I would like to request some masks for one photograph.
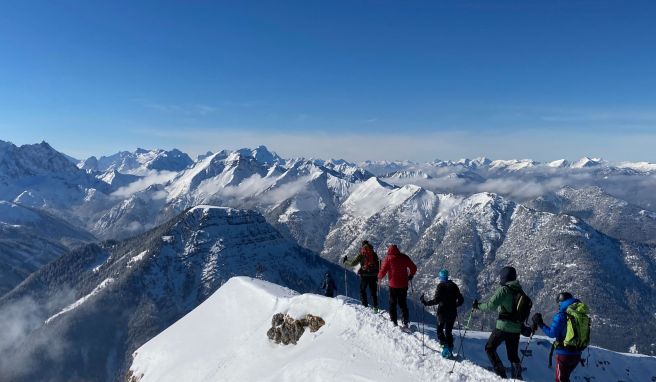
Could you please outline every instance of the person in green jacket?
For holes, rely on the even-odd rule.
[[[375,312],[378,312],[377,280],[377,276],[379,269],[379,259],[371,244],[366,240],[364,240],[361,247],[358,255],[353,259],[349,261],[347,256],[342,257],[342,262],[346,265],[352,267],[359,266],[358,274],[360,277],[360,287],[359,289],[361,302],[363,306],[368,307],[367,293],[366,290],[369,289],[373,301],[373,308]]]
[[[499,276],[501,285],[490,298],[488,302],[484,303],[480,303],[476,299],[473,304],[473,309],[477,309],[483,311],[491,311],[496,310],[500,313],[496,323],[496,327],[492,332],[485,347],[486,353],[496,374],[503,378],[507,378],[506,370],[502,362],[497,353],[497,349],[503,341],[505,343],[507,355],[512,367],[512,377],[516,379],[522,379],[521,373],[522,369],[518,352],[520,337],[523,325],[519,322],[514,322],[511,317],[513,310],[513,298],[514,294],[521,290],[521,286],[517,280],[517,276],[515,268],[508,266],[501,269]]]

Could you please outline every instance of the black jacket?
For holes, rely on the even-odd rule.
[[[457,307],[463,305],[464,299],[457,285],[450,280],[438,283],[434,298],[425,302],[427,306],[438,305],[437,313],[442,314],[451,313],[455,314],[457,311]]]

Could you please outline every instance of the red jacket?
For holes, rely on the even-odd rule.
[[[406,255],[400,252],[396,246],[397,245],[393,245],[388,248],[387,255],[384,260],[381,268],[378,274],[378,280],[383,279],[389,271],[389,287],[394,288],[408,288],[408,276],[413,275],[417,272],[417,268],[413,261]]]

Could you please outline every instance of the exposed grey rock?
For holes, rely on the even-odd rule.
[[[267,332],[267,337],[271,340],[278,344],[288,345],[289,344],[296,344],[305,331],[306,326],[310,329],[310,332],[316,332],[326,323],[321,317],[308,314],[300,319],[295,319],[287,314],[277,313],[272,318],[272,326]]]

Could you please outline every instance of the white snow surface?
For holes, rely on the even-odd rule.
[[[439,356],[440,346],[435,340],[435,326],[426,326],[425,348],[422,356],[422,332],[407,334],[394,327],[384,315],[377,314],[340,295],[335,299],[312,294],[299,294],[289,289],[260,280],[246,277],[234,277],[197,308],[134,352],[131,373],[140,382],[159,381],[359,381],[496,381],[500,379],[480,365],[488,366],[483,348],[489,333],[467,332],[463,353],[467,360],[457,363],[453,374],[449,373],[454,363]],[[594,380],[650,380],[656,372],[656,357],[616,353],[592,347],[588,368],[579,367],[574,374],[574,380],[590,377]],[[268,340],[266,334],[275,313],[285,313],[297,318],[310,314],[321,316],[327,323],[315,333],[305,332],[297,345],[278,345]],[[535,336],[532,345],[534,354],[524,360],[526,381],[553,381],[553,370],[547,368],[547,356],[550,344],[543,337]],[[499,350],[504,359],[503,345]],[[520,347],[525,348],[525,337]]]

